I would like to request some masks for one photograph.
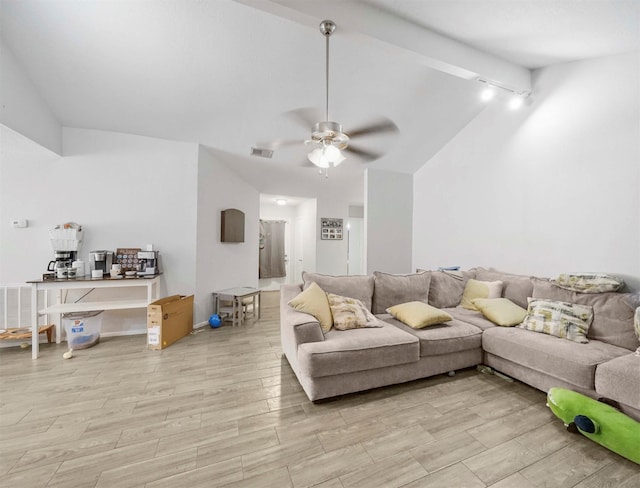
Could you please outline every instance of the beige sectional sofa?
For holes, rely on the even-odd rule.
[[[281,290],[281,340],[284,353],[308,397],[313,401],[345,394],[408,381],[484,364],[500,372],[544,391],[553,386],[561,386],[595,397],[606,397],[618,402],[623,411],[640,421],[640,357],[633,353],[639,345],[633,326],[634,309],[640,304],[640,294],[620,293],[582,294],[559,288],[547,279],[517,275],[477,267],[456,276],[440,271],[424,271],[411,275],[393,275],[375,272],[372,276],[337,277],[303,272],[304,284],[284,285]],[[500,327],[485,319],[482,314],[459,306],[467,281],[471,278],[482,281],[503,281],[502,296],[526,309],[528,296],[593,306],[594,318],[588,333],[589,343],[583,344],[515,327]],[[323,332],[317,320],[311,315],[293,309],[287,303],[308,287],[314,281],[326,292],[358,299],[379,318],[379,327]],[[449,313],[454,320],[420,329],[414,329],[384,313],[389,306],[410,301],[422,301]]]

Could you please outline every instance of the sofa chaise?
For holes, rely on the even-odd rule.
[[[454,275],[448,272],[419,270],[415,275],[396,275],[374,272],[372,276],[331,276],[304,272],[302,284],[281,286],[281,339],[283,352],[307,395],[313,401],[427,377],[483,364],[545,392],[553,386],[568,388],[596,398],[605,397],[618,403],[622,411],[640,421],[640,357],[633,353],[640,345],[634,330],[634,311],[640,304],[640,294],[614,292],[587,294],[561,288],[548,279],[517,275],[484,268],[476,268]],[[588,343],[581,343],[517,327],[499,327],[478,311],[464,308],[460,305],[468,280],[502,283],[500,297],[526,309],[529,297],[585,305],[593,308],[593,320],[588,330]],[[357,299],[376,316],[376,327],[323,331],[319,321],[312,315],[292,308],[288,303],[311,285],[315,283],[325,292]],[[387,314],[386,310],[394,305],[416,301],[426,303],[449,314],[453,320],[419,329],[413,328]]]

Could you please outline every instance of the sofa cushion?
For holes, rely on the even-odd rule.
[[[374,281],[372,276],[339,276],[325,275],[317,273],[311,273],[303,271],[302,276],[304,290],[309,286],[311,282],[316,282],[325,292],[357,299],[363,302],[367,309],[371,310],[374,285]]]
[[[419,329],[425,327],[440,324],[452,320],[452,316],[441,310],[422,302],[416,301],[396,305],[387,309],[388,313],[397,320],[415,329]]]
[[[373,310],[373,314],[381,314],[385,313],[386,309],[395,305],[415,301],[428,302],[428,296],[431,277],[430,273],[426,272],[404,275],[397,275],[374,271],[373,275],[374,279]]]
[[[301,370],[311,377],[320,377],[373,369],[414,362],[419,360],[420,348],[418,338],[390,324],[382,322],[380,328],[367,328],[339,331],[334,329],[325,334],[324,341],[301,344],[298,348],[298,359]]]
[[[449,273],[445,271],[431,271],[431,281],[429,286],[428,303],[433,306],[439,309],[456,307],[460,303],[464,289],[468,280],[475,277],[475,270],[470,270],[453,273]],[[418,268],[418,272],[425,271]]]
[[[635,334],[640,344],[640,305],[635,309],[634,320],[634,326]],[[640,345],[639,345],[637,349],[636,350],[636,355],[640,356]]]
[[[474,279],[469,279],[465,287],[461,300],[460,305],[464,308],[472,310],[477,310],[474,304],[473,306],[472,300],[478,298],[497,298],[501,297],[503,285],[501,281],[492,281],[494,282],[481,281]]]
[[[523,321],[518,327],[532,331],[551,335],[580,343],[589,343],[586,335],[593,319],[593,307],[565,302],[541,299],[530,298],[526,316]]]
[[[640,293],[611,293],[586,294],[569,291],[559,287],[547,280],[533,278],[534,286],[533,297],[590,305],[594,308],[594,319],[587,337],[631,350],[637,349],[639,343],[633,332],[633,311],[640,303]]]
[[[333,324],[332,314],[327,295],[314,281],[309,287],[304,290],[288,302],[288,305],[298,311],[310,314],[318,320],[324,333],[329,331]]]
[[[521,307],[526,308],[528,304],[526,299],[532,296],[533,288],[533,282],[530,276],[519,275],[501,272],[493,269],[476,268],[476,279],[484,281],[503,281],[502,297],[510,300]]]
[[[560,288],[548,280],[539,278],[532,278],[533,286],[532,297],[557,301],[572,302],[573,298],[573,292]]]
[[[525,318],[527,314],[527,310],[519,306],[507,298],[477,298],[472,300],[472,304],[482,313],[482,315],[497,325],[504,326],[514,326],[520,324]]]
[[[596,369],[595,378],[595,389],[600,396],[618,401],[640,410],[640,357],[630,353],[600,364]]]
[[[593,389],[594,385],[596,366],[612,359],[628,354],[628,350],[599,341],[591,341],[586,344],[578,344],[546,334],[540,334],[515,327],[495,327],[484,330],[482,339],[483,349],[487,352],[531,369],[560,379],[568,383],[587,389]]]
[[[420,342],[420,356],[434,356],[481,348],[482,336],[482,330],[462,321],[454,319],[443,324],[435,325],[421,329],[413,329],[399,321],[388,315],[380,315],[379,317],[388,323],[415,336]]]
[[[443,309],[456,319],[457,319],[475,326],[483,330],[497,326],[487,319],[478,311],[471,310],[465,309],[460,306],[459,307]]]
[[[592,294],[574,293],[573,298],[574,303],[592,306],[594,311],[593,323],[589,329],[588,338],[598,340],[634,351],[640,344],[634,332],[633,324],[634,310],[639,304],[640,294],[620,293],[611,292],[607,293]]]

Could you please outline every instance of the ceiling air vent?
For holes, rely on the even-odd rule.
[[[272,158],[273,152],[272,150],[268,149],[258,148],[252,147],[251,150],[251,156],[261,157],[268,158]]]

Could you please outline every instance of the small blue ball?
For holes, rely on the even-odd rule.
[[[213,328],[218,328],[221,324],[221,320],[218,314],[212,314],[209,319],[208,322],[212,329]]]

